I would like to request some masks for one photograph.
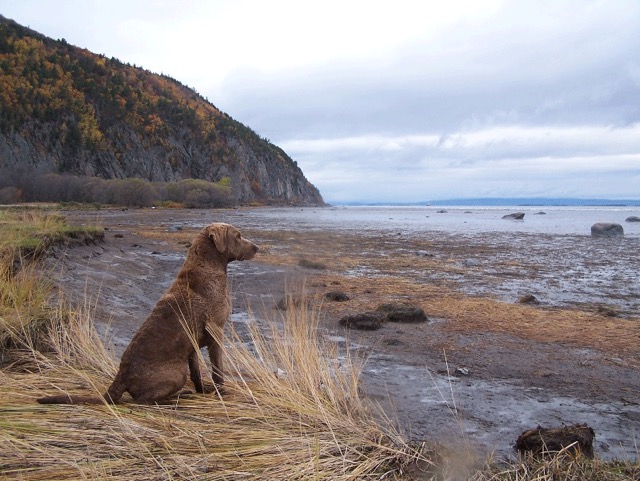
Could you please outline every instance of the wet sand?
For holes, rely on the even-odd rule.
[[[484,235],[462,238],[407,239],[402,233],[377,235],[302,229],[295,225],[273,229],[249,211],[147,210],[66,211],[70,222],[100,224],[107,229],[104,243],[58,251],[49,262],[66,296],[91,305],[98,325],[110,338],[118,355],[177,273],[196,228],[214,221],[227,221],[241,228],[246,236],[262,247],[254,261],[230,263],[229,276],[233,294],[234,322],[240,330],[249,316],[259,319],[280,317],[273,305],[287,293],[302,287],[321,315],[321,328],[329,338],[366,356],[362,379],[366,395],[381,404],[409,438],[452,444],[471,444],[483,452],[495,451],[500,457],[513,455],[512,447],[519,433],[534,426],[556,427],[564,424],[587,423],[596,431],[596,455],[603,458],[636,458],[640,441],[640,321],[634,316],[638,301],[637,285],[603,276],[602,281],[575,287],[575,278],[602,275],[587,266],[606,266],[606,246],[567,236],[518,237],[509,245]],[[337,323],[343,315],[366,311],[386,301],[407,301],[424,307],[430,322],[422,324],[385,324],[378,332],[348,331]],[[534,307],[514,304],[522,294],[534,294],[542,303]],[[323,299],[327,291],[347,292],[351,300],[338,303]],[[309,259],[325,269],[311,269],[298,266],[300,259]],[[588,251],[583,262],[572,262],[569,253]],[[618,314],[613,319],[596,310],[603,305]],[[635,278],[636,272],[616,274]],[[584,241],[578,249],[568,247]],[[577,265],[585,272],[570,270]]]

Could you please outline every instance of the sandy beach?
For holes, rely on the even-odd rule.
[[[395,419],[408,438],[474,446],[480,451],[510,457],[516,437],[524,430],[541,425],[549,428],[585,422],[596,431],[595,454],[605,459],[637,457],[640,432],[640,322],[635,311],[638,301],[637,287],[603,275],[599,296],[587,285],[575,296],[565,285],[578,275],[562,249],[577,240],[547,235],[541,242],[526,242],[533,237],[518,236],[510,246],[482,233],[471,237],[417,237],[401,233],[379,234],[301,228],[298,224],[269,226],[247,210],[111,210],[63,212],[72,223],[100,224],[106,228],[105,242],[58,251],[47,261],[65,296],[91,306],[97,323],[119,354],[164,290],[170,285],[184,258],[187,244],[200,227],[217,220],[234,224],[262,248],[253,261],[230,264],[229,275],[233,296],[233,324],[241,331],[244,324],[282,317],[274,305],[287,294],[304,294],[319,317],[326,336],[366,358],[361,379],[367,397],[381,404],[390,418]],[[419,324],[386,323],[377,331],[356,331],[343,328],[338,321],[346,315],[368,311],[385,302],[407,302],[424,308],[429,320]],[[350,300],[336,303],[324,298],[331,290],[346,293]],[[536,296],[540,304],[521,304],[516,301],[527,293]],[[599,257],[591,251],[588,262],[600,263]],[[316,268],[300,266],[303,259]]]

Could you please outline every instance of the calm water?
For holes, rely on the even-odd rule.
[[[555,235],[583,235],[590,236],[590,229],[593,224],[599,222],[610,222],[622,224],[626,237],[640,237],[640,223],[624,222],[630,216],[640,216],[640,207],[476,207],[445,206],[431,207],[378,207],[358,206],[354,207],[309,208],[271,208],[257,209],[243,213],[248,224],[253,216],[261,226],[268,218],[270,228],[289,229],[293,226],[300,229],[334,229],[344,231],[396,231],[406,233],[417,233],[423,231],[441,231],[454,234],[471,234],[497,232],[506,233],[541,233]],[[501,217],[516,212],[525,212],[524,220],[506,220]]]

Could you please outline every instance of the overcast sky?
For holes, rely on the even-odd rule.
[[[563,197],[640,198],[640,0],[552,0],[323,1],[87,0],[0,0],[0,13],[46,35],[172,77],[193,88],[222,110],[286,150],[329,202],[369,201],[406,202],[471,197]]]

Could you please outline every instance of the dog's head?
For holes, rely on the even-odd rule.
[[[218,251],[226,257],[228,261],[241,260],[248,260],[254,257],[258,250],[258,246],[243,237],[238,229],[229,224],[221,223],[214,223],[205,228],[210,238]]]

